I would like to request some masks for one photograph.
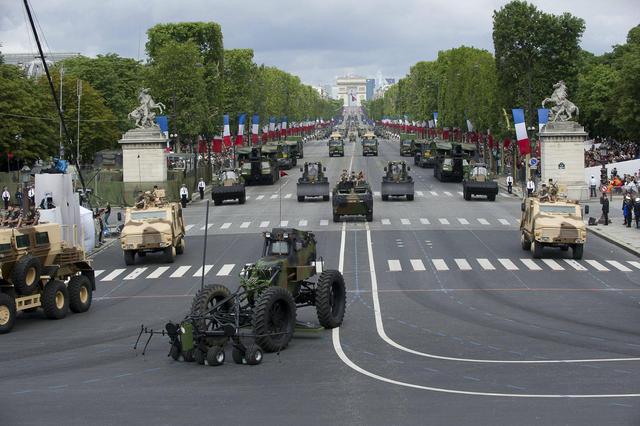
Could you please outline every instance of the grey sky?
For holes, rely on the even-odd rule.
[[[336,76],[350,73],[374,77],[379,69],[385,76],[402,77],[417,60],[433,60],[439,51],[465,44],[493,51],[491,35],[493,12],[508,0],[394,0],[349,1],[345,0],[180,0],[109,0],[30,0],[51,50],[79,52],[91,56],[101,53],[115,52],[124,56],[144,59],[145,30],[156,23],[187,21],[215,21],[222,25],[225,48],[253,47],[257,62],[275,66],[297,75],[310,84],[332,83]],[[583,48],[598,54],[611,49],[611,45],[624,43],[628,29],[640,23],[640,7],[637,0],[540,0],[532,2],[544,11],[558,14],[565,11],[585,19],[587,28],[582,41]],[[0,41],[3,52],[35,52],[35,45],[27,28],[21,0],[0,0]]]

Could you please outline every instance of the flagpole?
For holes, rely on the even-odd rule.
[[[282,195],[281,191],[282,187],[282,177],[279,177],[279,221],[280,225],[282,222]],[[277,172],[280,174],[280,171]]]

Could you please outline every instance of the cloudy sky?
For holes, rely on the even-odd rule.
[[[57,52],[78,52],[90,56],[114,51],[122,56],[144,59],[145,30],[156,23],[187,21],[215,21],[222,25],[225,48],[254,48],[256,62],[276,66],[301,77],[304,82],[311,84],[331,84],[336,76],[350,73],[373,77],[380,71],[384,76],[402,77],[417,60],[434,60],[438,51],[462,45],[473,46],[493,51],[491,35],[493,11],[501,7],[508,0],[369,0],[363,1],[333,0],[30,0],[50,50]],[[554,13],[569,12],[587,21],[582,47],[597,54],[608,51],[612,45],[624,43],[628,29],[640,23],[640,3],[636,0],[533,0],[544,11]],[[36,46],[29,32],[21,0],[0,0],[0,40],[2,52],[36,52]]]

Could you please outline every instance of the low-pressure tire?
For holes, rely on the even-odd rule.
[[[167,263],[173,263],[175,259],[176,253],[176,248],[173,246],[167,246],[163,251],[164,257],[164,261]]]
[[[584,245],[582,244],[575,244],[572,248],[572,256],[574,260],[581,260],[583,256]]]
[[[239,200],[239,204],[245,204],[246,200],[246,193],[244,192],[240,195]]]
[[[232,358],[235,364],[243,364],[244,361],[244,357],[242,351],[238,348],[234,346],[232,350]]]
[[[134,265],[135,263],[135,256],[136,252],[133,250],[124,250],[123,255],[124,253],[124,259],[125,263],[127,266]]]
[[[11,280],[17,293],[25,296],[33,294],[37,290],[40,279],[42,267],[41,263],[39,259],[29,254],[27,254],[17,260],[11,272]]]
[[[213,201],[214,201],[214,205],[216,206],[220,206],[222,204],[222,200],[219,198],[214,198]]]
[[[194,362],[194,350],[188,350],[182,354],[183,356],[183,360],[186,362]]]
[[[195,362],[199,365],[204,365],[207,358],[207,354],[202,350],[201,349],[196,347],[193,351],[193,358]]]
[[[414,194],[407,194],[407,201],[413,201],[414,199]]]
[[[69,295],[67,287],[62,281],[52,280],[45,285],[41,298],[42,306],[45,316],[50,319],[62,319],[67,315],[69,308]]]
[[[489,195],[487,196],[488,200],[493,202],[494,201],[496,200],[496,195],[494,194]]]
[[[330,196],[328,195],[324,195],[323,197],[323,201],[328,201],[330,200]]]
[[[258,345],[252,344],[247,347],[245,354],[245,360],[248,365],[257,365],[261,363],[263,359],[263,354],[262,350]]]
[[[373,220],[373,213],[371,212],[366,214],[366,221],[368,222],[372,222]]]
[[[291,294],[287,289],[280,287],[269,287],[260,295],[255,308],[252,321],[255,338],[255,342],[267,352],[275,352],[286,348],[292,337],[296,320],[296,304]]]
[[[212,308],[231,295],[230,290],[224,286],[215,284],[206,286],[197,292],[193,299],[190,314],[192,316],[201,316],[209,312]],[[203,318],[194,319],[194,324],[199,331],[213,330],[213,323]],[[227,337],[211,337],[207,339],[210,344],[214,346],[222,346],[226,341]],[[219,308],[225,312],[232,312],[234,304],[232,299]]]
[[[531,244],[531,250],[533,254],[533,258],[538,259],[542,257],[543,247],[542,243],[541,243],[537,241],[533,241]]]
[[[177,246],[176,247],[176,253],[177,255],[181,255],[184,253],[185,247],[185,239],[183,238],[181,238]]]
[[[524,232],[522,232],[521,235],[521,244],[522,250],[526,251],[530,250],[531,246],[531,244],[525,236]]]
[[[206,361],[209,366],[218,366],[223,364],[225,360],[225,352],[222,346],[213,346],[208,349],[206,356]]]
[[[340,220],[340,215],[334,213],[333,216],[333,222],[339,222]]]
[[[321,326],[327,329],[332,329],[341,325],[345,314],[346,306],[346,289],[343,276],[338,270],[326,270],[321,273],[318,280],[316,290],[316,297],[315,295],[317,316]]]
[[[463,194],[464,200],[469,201],[471,200],[471,193],[467,190],[463,190]]]
[[[0,293],[0,334],[4,334],[10,332],[14,326],[17,313],[15,299],[11,295],[4,293]]]
[[[77,275],[70,278],[67,288],[69,295],[69,306],[72,312],[77,313],[82,313],[88,311],[92,303],[92,287],[90,279],[86,276],[82,275]]]
[[[381,195],[382,201],[388,201],[389,199],[389,195],[383,194],[385,195]]]

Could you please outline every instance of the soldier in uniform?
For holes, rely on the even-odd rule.
[[[182,186],[180,189],[180,194],[181,204],[183,208],[186,208],[186,206],[188,202],[188,190],[186,184],[182,184]]]
[[[364,183],[365,178],[364,176],[364,172],[361,170],[358,175],[357,178],[357,182],[360,183]]]

